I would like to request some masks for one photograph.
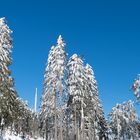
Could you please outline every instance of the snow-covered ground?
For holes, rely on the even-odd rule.
[[[37,139],[31,138],[24,138],[24,139],[19,136],[9,135],[7,135],[3,137],[0,136],[0,140],[44,140],[41,138],[35,138]]]
[[[17,136],[13,134],[10,134],[8,131],[4,133],[6,134],[2,135],[4,136],[0,136],[0,140],[44,140],[41,138],[37,138],[33,139],[35,138],[29,138],[31,137],[27,138],[23,138],[20,136],[19,135]]]

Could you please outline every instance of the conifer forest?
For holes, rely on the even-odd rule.
[[[38,112],[36,109],[31,109],[27,102],[22,99],[16,91],[14,77],[12,77],[12,70],[10,67],[12,64],[12,52],[13,44],[12,31],[7,24],[5,18],[0,18],[0,140],[140,140],[140,124],[139,117],[135,109],[135,105],[139,105],[140,77],[139,74],[132,84],[131,90],[135,97],[136,101],[129,100],[119,104],[117,104],[113,107],[111,112],[105,117],[101,99],[100,98],[100,94],[98,90],[98,83],[94,74],[94,70],[90,64],[85,64],[84,59],[75,53],[70,57],[65,50],[66,44],[61,35],[58,38],[54,46],[50,47],[50,51],[46,57],[47,61],[46,63],[46,67],[44,71],[44,79],[41,99],[40,100],[40,107]]]

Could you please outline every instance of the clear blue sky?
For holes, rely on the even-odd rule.
[[[140,71],[140,2],[135,0],[68,0],[21,0],[23,1],[15,0],[0,0],[0,17],[6,17],[7,20],[10,27],[13,31],[14,46],[13,53],[13,64],[11,68],[15,79],[15,84],[19,95],[23,98],[29,101],[30,105],[33,106],[35,88],[37,87],[39,91],[39,98],[42,92],[43,76],[49,50],[52,45],[56,44],[56,40],[59,34],[61,34],[67,43],[66,49],[70,57],[74,52],[84,56],[85,60],[94,68],[95,75],[98,82],[101,100],[106,114],[108,114],[113,106],[118,102],[119,103],[130,99],[134,100],[134,96],[129,90],[133,80]],[[136,109],[140,108],[140,106]]]

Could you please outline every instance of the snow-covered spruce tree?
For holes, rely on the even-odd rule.
[[[76,55],[78,54],[74,54],[70,59],[67,65],[68,71],[68,76],[67,83],[69,98],[67,107],[68,106],[70,108],[71,114],[69,114],[70,118],[69,119],[69,139],[73,140],[76,139],[76,140],[80,139],[80,135],[81,129],[80,130],[81,124],[81,101],[83,97],[82,94],[82,89],[83,91],[81,84],[82,86],[81,82],[82,80],[81,75],[83,72],[83,61]]]
[[[16,119],[17,115],[18,115],[16,111],[17,107],[17,96],[16,92],[14,88],[14,82],[12,77],[11,76],[11,72],[9,69],[10,64],[11,66],[12,61],[11,57],[12,41],[11,34],[12,32],[7,25],[5,21],[5,18],[0,18],[0,121],[1,127],[6,126],[12,125],[13,121]]]
[[[125,135],[129,137],[134,140],[137,140],[139,138],[139,134],[138,130],[139,124],[138,115],[135,110],[134,107],[134,102],[133,102],[130,100],[122,105],[125,106],[123,108],[123,112],[125,112],[125,115],[126,113],[129,119],[129,122],[127,124],[127,132],[126,130]]]
[[[70,59],[68,63],[68,78],[67,82],[69,97],[68,103],[69,113],[71,112],[71,114],[69,114],[69,121],[70,125],[69,136],[70,138],[78,140],[78,139],[82,140],[91,139],[97,140],[95,139],[101,139],[105,138],[106,123],[104,117],[102,107],[99,100],[98,93],[97,85],[91,66],[87,65],[86,66],[86,67],[83,66],[83,62],[75,53]]]
[[[133,106],[133,102],[131,101],[127,101],[129,102],[125,102],[122,104],[117,104],[116,107],[113,107],[112,111],[109,115],[109,119],[111,131],[111,136],[112,140],[116,139],[119,140],[131,139],[132,140],[138,140],[139,136],[139,131],[138,133],[139,127],[139,123],[138,118]]]
[[[111,138],[110,136],[111,140],[115,139],[119,140],[120,138],[120,132],[121,128],[120,121],[122,118],[121,119],[122,115],[122,110],[121,112],[118,108],[118,104],[117,106],[112,108],[112,112],[109,114],[110,118],[109,117],[110,122],[111,134]]]
[[[18,108],[17,112],[19,113],[17,118],[13,125],[13,131],[15,134],[19,134],[24,138],[28,136],[35,137],[35,138],[38,137],[39,121],[36,113],[31,109],[30,108],[27,102],[28,101],[24,101],[20,98],[18,98]]]
[[[52,47],[49,53],[48,59],[48,63],[45,71],[44,80],[44,88],[41,103],[41,111],[40,116],[42,121],[43,119],[45,122],[41,124],[45,124],[44,128],[46,135],[46,139],[53,139],[58,140],[56,139],[63,140],[63,132],[62,128],[63,118],[62,104],[63,100],[62,101],[63,93],[63,89],[64,77],[65,73],[66,61],[65,44],[61,36],[60,35],[57,41],[57,45]],[[59,122],[58,120],[59,118]],[[58,129],[59,127],[59,131]]]
[[[29,135],[30,128],[28,127],[30,127],[29,124],[29,118],[31,118],[31,111],[29,107],[28,106],[27,102],[23,101],[20,97],[19,99],[18,97],[19,107],[18,109],[20,110],[16,110],[20,113],[15,123],[14,124],[14,132],[17,134],[22,134],[23,138],[25,135]]]
[[[86,110],[85,116],[86,116],[85,122],[87,123],[86,128],[87,128],[87,132],[89,139],[98,139],[102,140],[103,139],[107,139],[107,123],[104,117],[103,106],[102,108],[101,101],[99,99],[98,89],[97,85],[97,81],[95,79],[94,73],[91,66],[88,63],[85,67],[84,72],[84,81],[83,86],[85,86],[85,102],[86,106],[85,110]]]
[[[135,79],[133,84],[131,88],[131,89],[134,93],[134,95],[136,98],[136,102],[139,102],[140,98],[140,75],[139,73],[136,79]]]

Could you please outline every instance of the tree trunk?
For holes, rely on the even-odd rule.
[[[45,139],[48,140],[48,128],[46,127],[48,127],[47,123],[47,119],[45,122]]]
[[[119,126],[118,119],[118,114],[117,117],[117,140],[120,140],[119,135],[119,129],[118,124]]]
[[[62,126],[63,120],[63,116],[62,103],[62,82],[60,80],[60,85],[59,89],[60,95],[60,140],[63,140],[63,131]]]
[[[54,123],[55,127],[55,139],[53,140],[57,140],[57,118],[56,105],[56,96],[55,94],[54,103],[54,107],[55,119],[55,125]]]
[[[79,130],[79,126],[78,124],[77,133],[77,140],[82,140],[80,139]]]
[[[96,116],[95,111],[94,109],[94,114],[93,123],[93,128],[94,128],[93,132],[94,130],[93,134],[93,136],[94,134],[93,139],[96,140],[95,136],[96,138],[95,134],[96,136],[95,131],[95,114]]]
[[[89,123],[88,121],[89,125],[88,132],[89,140],[92,140],[92,136],[91,125],[90,115],[88,114]]]
[[[81,140],[84,140],[84,116],[83,103],[83,99],[82,97],[81,106]]]
[[[79,139],[76,137],[78,137],[77,132],[78,134],[77,130],[77,126],[76,113],[76,105],[75,107],[75,111],[74,109],[75,114],[74,125],[74,131],[75,137],[74,135],[75,139],[75,140]]]

